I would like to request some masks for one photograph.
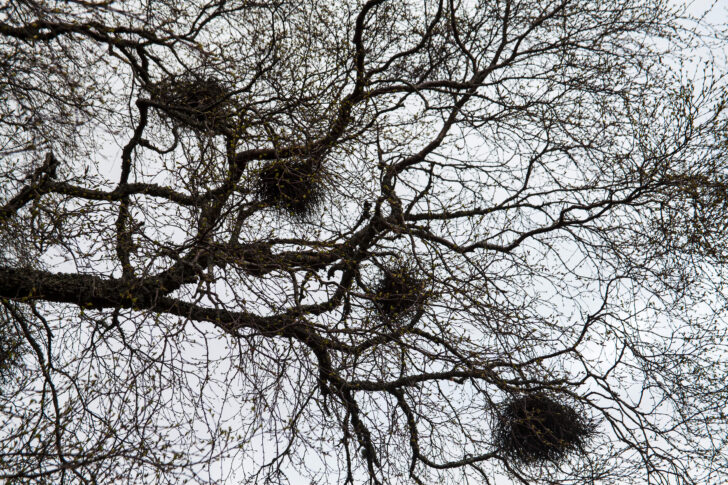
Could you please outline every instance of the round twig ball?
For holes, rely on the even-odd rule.
[[[382,274],[374,289],[372,301],[377,312],[382,320],[391,322],[398,321],[413,315],[425,302],[427,298],[427,289],[426,280],[418,275],[415,270],[405,265],[396,265],[382,268]]]
[[[157,107],[177,122],[198,129],[216,130],[226,125],[231,115],[231,92],[222,82],[215,78],[193,75],[179,77],[167,79],[153,86],[150,90]]]
[[[276,160],[267,164],[259,171],[255,185],[255,191],[260,201],[268,205],[276,207],[297,218],[302,219],[314,213],[323,201],[326,181],[326,174],[319,163],[306,160]]]
[[[540,393],[529,393],[514,398],[501,404],[497,411],[494,438],[497,446],[508,458],[526,465],[559,461],[571,452],[581,450],[588,439],[594,435],[596,428],[595,424],[567,404],[559,402],[555,397]]]

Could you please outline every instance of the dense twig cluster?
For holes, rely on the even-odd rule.
[[[196,129],[203,129],[216,131],[228,124],[231,116],[231,94],[229,89],[219,80],[213,77],[189,74],[185,76],[169,78],[151,87],[154,102],[158,108],[175,121]]]
[[[317,210],[324,198],[327,175],[319,162],[310,160],[275,160],[263,166],[257,175],[255,183],[255,191],[260,201],[268,205],[276,207],[299,219],[305,218]]]
[[[511,459],[527,465],[548,462],[556,462],[565,457],[567,453],[580,450],[596,430],[595,424],[586,418],[569,405],[558,401],[555,397],[540,393],[530,393],[516,397],[501,404],[497,412],[495,431],[495,441],[497,448]]]
[[[426,279],[417,274],[415,270],[405,264],[397,264],[382,268],[382,274],[375,288],[372,298],[375,308],[381,319],[386,322],[395,322],[400,321],[414,314],[425,302],[428,296]]]

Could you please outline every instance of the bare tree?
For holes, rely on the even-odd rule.
[[[367,0],[124,0],[5,0],[0,9],[0,479],[8,483],[251,483],[382,484],[411,483],[718,484],[728,477],[728,348],[727,303],[728,175],[724,33],[662,0]]]

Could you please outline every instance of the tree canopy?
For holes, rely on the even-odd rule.
[[[660,0],[64,0],[6,0],[0,3],[0,480],[8,484],[204,483],[419,484],[689,484],[722,483],[728,475],[728,288],[728,145],[726,32],[687,7]]]

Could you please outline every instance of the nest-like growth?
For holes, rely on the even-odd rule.
[[[383,268],[381,277],[376,286],[372,298],[375,308],[380,317],[384,321],[393,322],[400,321],[414,314],[425,302],[428,296],[426,280],[418,276],[415,270],[403,264]]]
[[[280,209],[297,218],[302,219],[312,214],[320,205],[324,198],[325,188],[327,177],[320,164],[314,161],[302,160],[276,160],[267,164],[259,171],[255,184],[255,190],[260,201],[266,204]]]
[[[196,129],[218,130],[226,125],[231,115],[231,94],[229,88],[216,78],[192,75],[188,75],[165,80],[151,87],[150,91],[157,107],[176,122],[181,123]]]
[[[554,398],[543,393],[530,393],[515,398],[500,404],[496,418],[494,438],[496,445],[506,456],[515,461],[528,465],[559,461],[571,452],[582,450],[585,442],[595,434],[596,425],[567,404],[561,403]]]

